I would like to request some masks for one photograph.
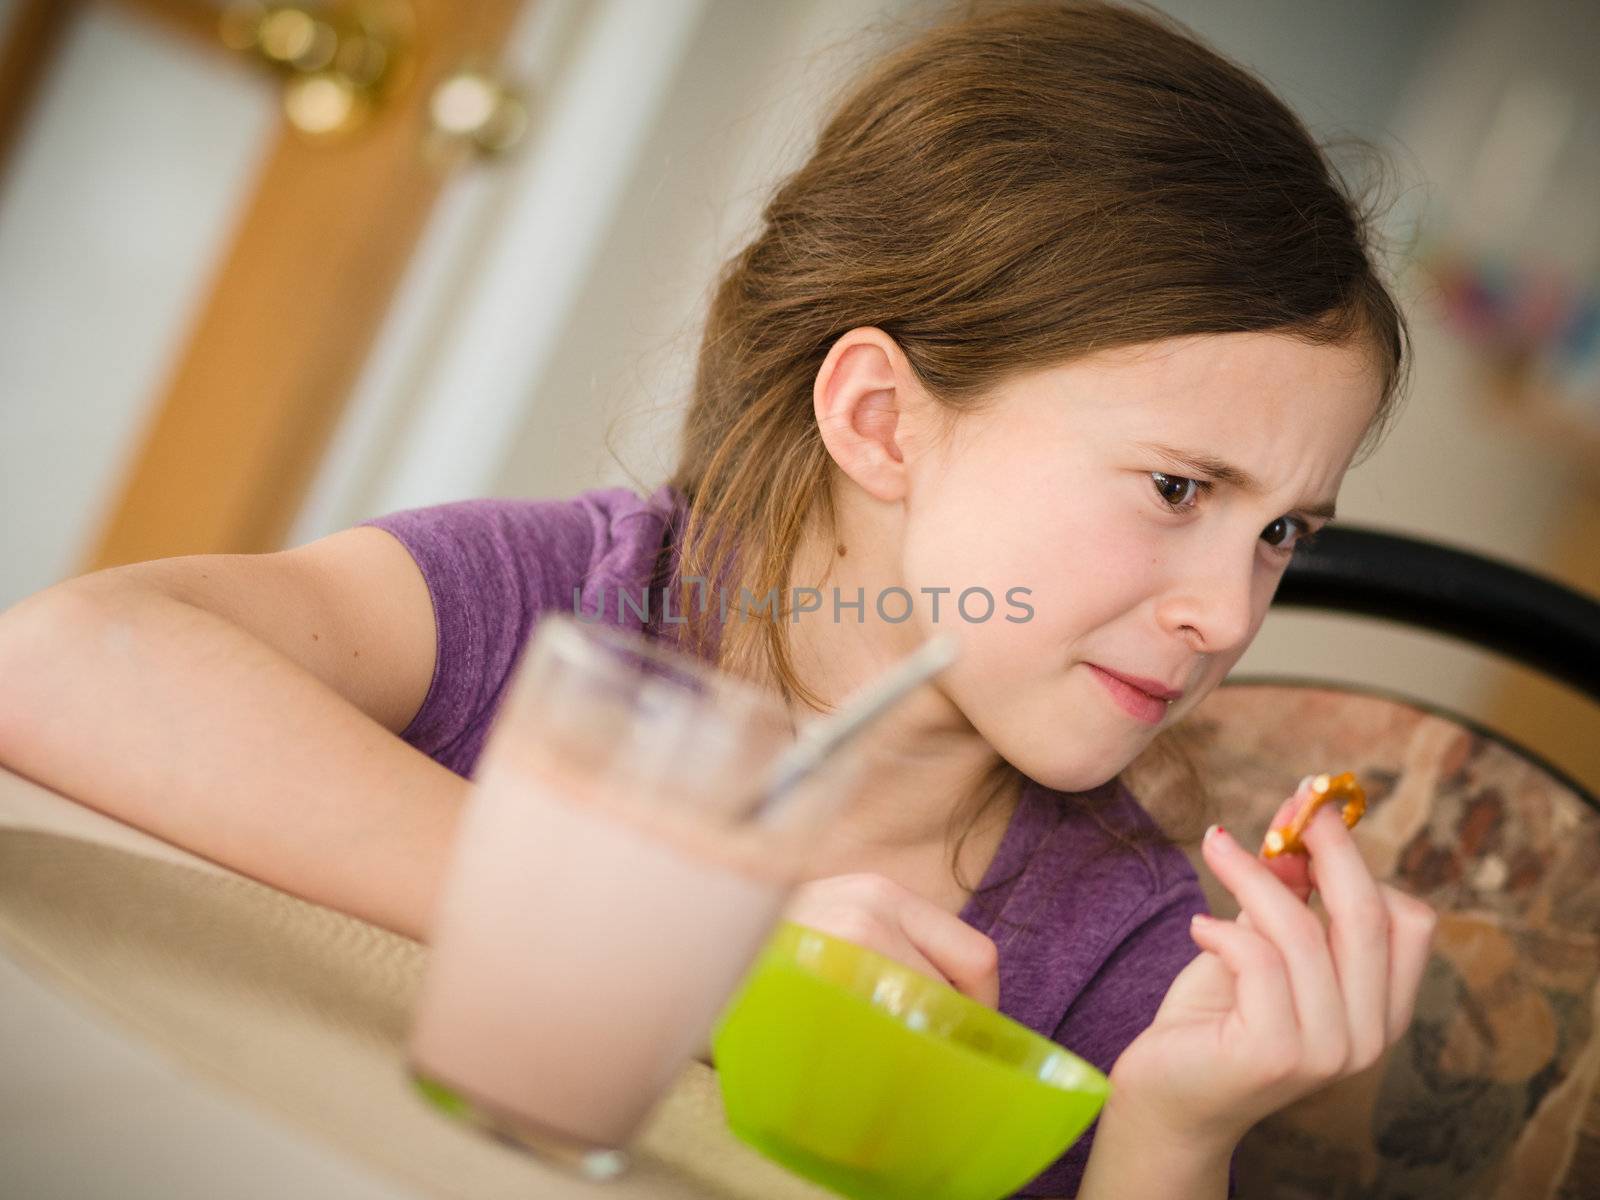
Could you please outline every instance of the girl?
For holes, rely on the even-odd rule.
[[[1203,700],[1250,645],[1292,552],[1331,518],[1344,472],[1383,435],[1402,382],[1404,324],[1370,261],[1365,222],[1302,125],[1259,82],[1156,14],[1096,4],[981,6],[890,52],[841,99],[807,163],[775,191],[756,237],[724,269],[711,303],[677,472],[648,498],[609,488],[563,502],[468,502],[397,514],[281,554],[168,559],[72,580],[22,603],[0,620],[0,759],[11,769],[298,894],[422,938],[470,775],[517,653],[541,614],[558,607],[670,637],[779,693],[795,712],[823,709],[941,627],[959,633],[960,661],[886,722],[877,772],[795,898],[790,916],[861,941],[958,986],[1110,1070],[1115,1092],[1096,1129],[1021,1194],[1107,1197],[1223,1195],[1233,1145],[1263,1114],[1375,1059],[1407,1026],[1434,921],[1427,907],[1373,881],[1338,818],[1321,813],[1305,836],[1314,862],[1264,863],[1214,826],[1203,859],[1243,908],[1238,921],[1208,919],[1195,875],[1122,785],[1119,774]],[[1314,881],[1326,903],[1326,927],[1305,904]]]

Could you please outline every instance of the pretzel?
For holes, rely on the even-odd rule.
[[[1310,783],[1311,795],[1288,824],[1271,830],[1266,836],[1262,854],[1268,859],[1287,853],[1306,854],[1306,848],[1300,838],[1318,809],[1325,803],[1342,798],[1341,814],[1347,828],[1353,828],[1364,814],[1366,807],[1365,792],[1352,772],[1347,771],[1336,775],[1318,774]]]

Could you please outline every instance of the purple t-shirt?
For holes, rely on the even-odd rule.
[[[1181,851],[1158,843],[1129,847],[1121,839],[1153,832],[1153,822],[1117,778],[1087,793],[1066,794],[1027,780],[993,860],[961,917],[994,940],[999,951],[1000,1010],[1108,1072],[1123,1048],[1149,1024],[1173,978],[1198,951],[1189,935],[1190,917],[1207,909],[1199,883]],[[434,604],[439,649],[430,690],[402,738],[452,770],[470,778],[519,653],[542,614],[581,606],[584,617],[658,633],[659,604],[649,607],[650,625],[619,594],[641,601],[663,565],[675,562],[674,532],[684,504],[678,492],[665,486],[645,499],[624,488],[596,489],[571,499],[534,501],[473,500],[394,513],[371,521],[403,542],[423,573]],[[1017,1196],[1075,1195],[1087,1159],[1093,1129]]]

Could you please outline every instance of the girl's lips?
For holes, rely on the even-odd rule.
[[[1163,701],[1177,701],[1184,694],[1182,689],[1169,688],[1158,680],[1100,667],[1099,669],[1133,687]]]
[[[1089,662],[1091,672],[1107,690],[1118,705],[1131,716],[1148,724],[1157,724],[1165,717],[1170,703],[1157,698],[1097,666]]]

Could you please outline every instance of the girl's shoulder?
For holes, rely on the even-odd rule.
[[[592,489],[566,499],[474,499],[398,511],[362,523],[386,529],[407,548],[424,578],[433,603],[437,637],[434,678],[423,704],[401,737],[460,774],[470,776],[520,650],[543,615],[564,610],[598,614],[617,624],[631,612],[620,598],[648,586],[683,504],[678,492],[665,485],[646,497],[622,487]]]
[[[674,489],[664,485],[646,497],[623,487],[594,488],[572,497],[549,499],[480,498],[403,510],[362,522],[388,530],[409,549],[426,577],[459,574],[491,584],[510,581],[523,591],[543,585],[559,592],[562,582],[579,582],[599,569],[612,577],[628,578],[640,567],[652,566],[666,529],[681,510],[682,499]]]

